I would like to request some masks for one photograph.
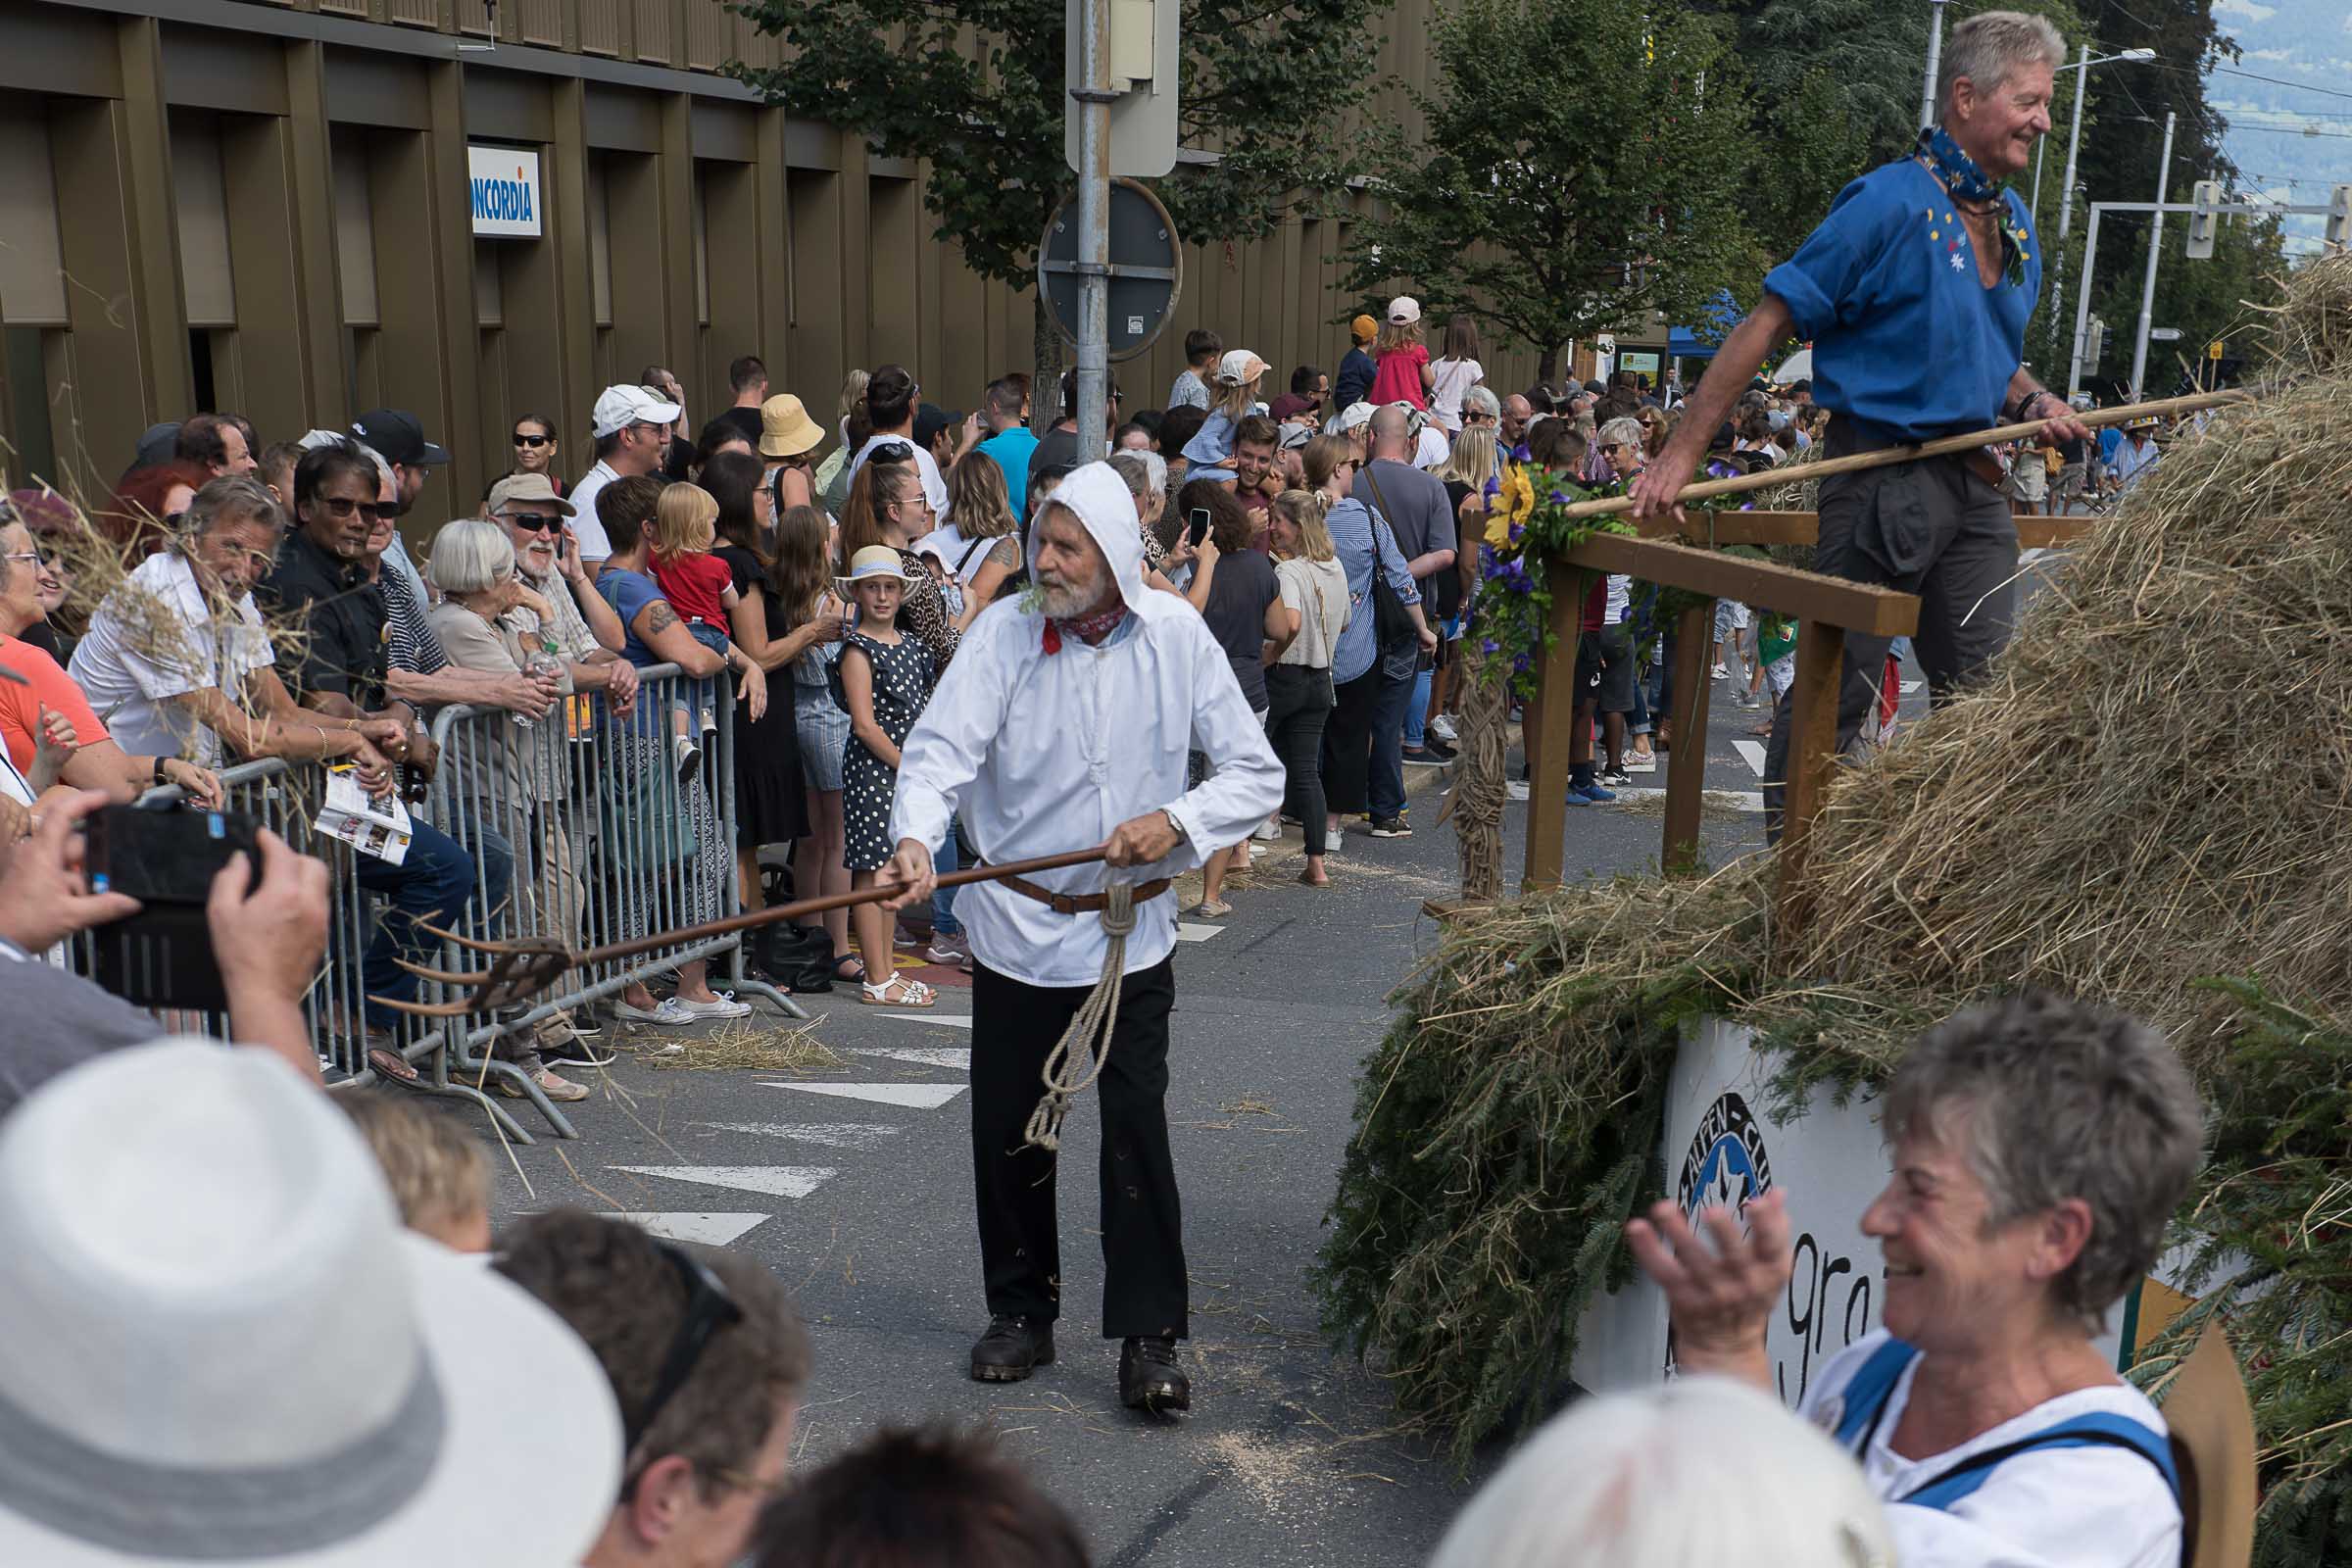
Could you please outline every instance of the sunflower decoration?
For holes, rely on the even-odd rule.
[[[1515,548],[1536,506],[1536,493],[1533,481],[1524,466],[1515,464],[1507,466],[1490,484],[1488,518],[1485,543],[1499,552]]]

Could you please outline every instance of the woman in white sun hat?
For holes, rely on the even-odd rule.
[[[576,1336],[526,1293],[467,1258],[401,1229],[392,1200],[357,1129],[280,1060],[185,1038],[111,1053],[47,1083],[0,1125],[0,1243],[11,1262],[0,1332],[15,1352],[0,1358],[0,1562],[46,1568],[376,1568],[420,1564],[573,1568],[608,1518],[620,1468],[620,1425],[607,1379]],[[520,1458],[536,1472],[526,1503],[498,1482]]]

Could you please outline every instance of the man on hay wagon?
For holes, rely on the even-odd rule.
[[[1795,255],[1766,274],[1762,302],[1727,338],[1669,441],[1633,487],[1635,518],[1672,513],[1712,433],[1765,360],[1792,336],[1813,340],[1813,400],[1831,411],[1825,456],[1834,458],[1936,439],[2006,422],[2046,418],[2045,437],[2068,442],[2087,436],[2063,398],[2046,390],[2021,364],[2024,331],[2037,296],[2042,257],[2025,202],[1999,183],[2028,166],[2036,139],[2048,131],[2053,79],[2066,48],[2056,28],[2042,18],[1996,10],[1976,15],[1953,29],[1936,84],[1940,113],[1910,154],[1850,182]],[[1824,477],[1819,483],[1817,571],[1918,595],[1922,603],[1916,645],[1936,701],[1944,701],[2005,646],[2011,631],[2019,546],[1992,454],[1984,449]],[[1849,747],[1877,696],[1890,639],[1848,634],[1838,693],[1838,742]],[[1764,769],[1773,829],[1789,751],[1791,696],[1781,696]]]

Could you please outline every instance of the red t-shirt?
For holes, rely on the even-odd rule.
[[[0,664],[24,677],[28,685],[0,679],[0,739],[4,739],[9,759],[19,771],[28,773],[33,765],[42,708],[65,713],[75,729],[78,744],[85,747],[111,738],[72,676],[47,653],[19,639],[0,635]]]
[[[664,597],[682,620],[701,620],[725,633],[728,624],[723,604],[723,592],[732,585],[732,573],[724,561],[706,551],[654,560],[651,569]]]
[[[1421,372],[1430,362],[1426,348],[1418,343],[1379,354],[1368,400],[1379,406],[1401,401],[1425,410],[1428,405]]]

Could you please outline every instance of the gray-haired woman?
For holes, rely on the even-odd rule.
[[[505,838],[519,861],[511,899],[516,908],[489,910],[485,923],[494,937],[501,926],[574,940],[583,895],[559,808],[564,797],[563,760],[555,749],[564,710],[562,705],[538,722],[495,709],[477,713],[454,726],[440,771],[444,829],[465,840],[485,831]],[[511,538],[503,524],[466,518],[443,525],[432,541],[426,575],[443,597],[427,615],[451,662],[462,667],[504,675],[530,674],[536,660],[570,685],[559,662],[527,647],[507,612],[527,606],[546,618],[553,612],[520,578]],[[533,1039],[502,1039],[495,1049],[500,1058],[514,1063],[554,1101],[582,1101],[588,1090],[548,1069],[537,1047],[567,1047],[571,1031],[551,1016]],[[519,1094],[508,1080],[492,1081],[503,1093]]]
[[[1801,1408],[1855,1455],[1889,1513],[1902,1562],[2049,1562],[2139,1568],[2180,1562],[2182,1520],[2164,1420],[2093,1343],[2109,1307],[2154,1265],[2168,1220],[2186,1195],[2199,1156],[2201,1105],[2187,1071],[2161,1036],[2116,1011],[2039,993],[1960,1013],[1924,1036],[1900,1063],[1882,1106],[1893,1175],[1862,1219],[1885,1252],[1884,1328],[1852,1343],[1813,1375]],[[1677,1204],[1661,1203],[1627,1227],[1632,1250],[1671,1302],[1678,1365],[1686,1372],[1723,1372],[1771,1389],[1765,1328],[1789,1288],[1791,1250],[1780,1192],[1746,1202],[1743,1220],[1718,1208],[1703,1218],[1713,1247],[1700,1244]]]

